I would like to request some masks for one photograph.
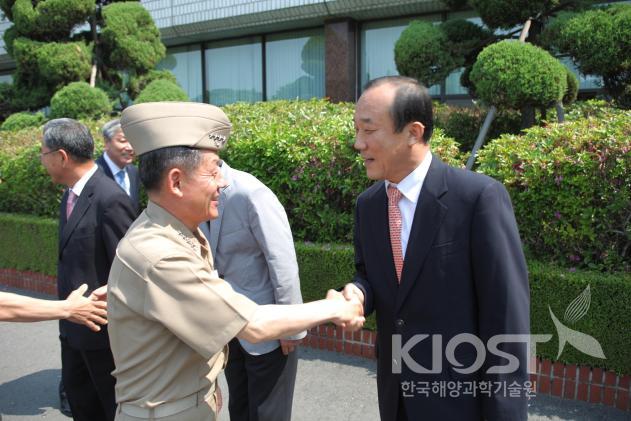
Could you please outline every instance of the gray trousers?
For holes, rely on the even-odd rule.
[[[285,357],[280,347],[270,353],[254,356],[247,353],[236,338],[229,343],[229,357],[225,372],[229,393],[229,412],[231,421],[291,421],[291,416],[294,390],[297,368],[297,349]]]

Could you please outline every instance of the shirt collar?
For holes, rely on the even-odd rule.
[[[91,169],[84,174],[70,189],[76,196],[80,196],[82,191],[89,180],[96,172],[98,169],[98,165],[94,164]]]
[[[103,156],[110,170],[114,176],[120,171],[124,169],[125,168],[121,168],[111,160],[106,151],[104,151]]]
[[[428,151],[420,165],[397,184],[391,182],[387,180],[385,182],[386,191],[390,184],[396,186],[405,198],[416,204],[418,200],[422,187],[430,166],[432,159],[431,151]]]

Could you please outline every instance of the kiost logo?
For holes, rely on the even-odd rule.
[[[500,349],[500,344],[511,343],[522,343],[526,348],[527,372],[536,373],[535,368],[531,364],[531,355],[536,355],[536,343],[546,343],[554,336],[550,334],[503,334],[492,336],[485,345],[479,337],[470,333],[461,333],[451,338],[447,343],[444,349],[445,358],[455,371],[462,374],[472,374],[482,367],[486,359],[487,352],[506,360],[508,364],[491,366],[486,370],[486,374],[510,374],[518,370],[520,362],[517,356]],[[441,335],[415,334],[404,343],[400,334],[392,335],[392,374],[402,374],[403,363],[412,371],[419,374],[437,374],[442,372],[443,339]],[[568,327],[557,318],[549,305],[548,308],[559,338],[559,343],[557,359],[560,357],[566,344],[570,344],[583,353],[592,357],[604,359],[606,358],[599,342],[591,336]],[[568,305],[563,318],[566,324],[573,324],[584,318],[589,309],[591,301],[591,292],[589,284],[585,290]],[[409,354],[416,345],[431,337],[432,353],[432,366],[428,368],[421,365]],[[474,347],[476,352],[476,359],[467,367],[457,360],[455,356],[455,350],[461,345],[466,343]]]

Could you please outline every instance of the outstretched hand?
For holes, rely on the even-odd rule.
[[[102,327],[98,326],[107,324],[107,303],[103,300],[99,300],[95,295],[93,299],[94,292],[89,298],[82,295],[87,291],[88,285],[84,284],[72,292],[64,302],[68,315],[65,319],[78,324],[82,324],[94,331],[100,331]]]

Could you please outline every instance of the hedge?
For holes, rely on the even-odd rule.
[[[351,241],[354,205],[357,196],[372,183],[366,176],[362,161],[353,145],[355,135],[353,123],[354,104],[347,103],[333,104],[325,100],[304,101],[275,101],[252,104],[241,103],[229,105],[224,108],[233,125],[233,133],[223,156],[231,166],[250,172],[259,178],[275,192],[287,211],[295,237],[300,240],[323,242],[346,242]],[[452,165],[462,166],[464,161],[460,153],[456,142],[446,137],[438,128],[430,141],[434,152]]]
[[[631,110],[609,110],[600,112],[596,117],[582,118],[560,124],[531,128],[523,136],[505,135],[489,143],[478,155],[478,170],[503,182],[511,196],[523,241],[534,256],[556,261],[566,265],[611,270],[631,270],[631,141]]]
[[[529,129],[519,136],[503,136],[487,144],[480,153],[478,170],[503,182],[510,191],[523,241],[535,258],[578,267],[592,267],[611,271],[630,270],[631,214],[631,158],[629,139],[631,135],[631,116],[628,111],[613,110],[600,103],[577,103],[567,112],[568,122]],[[223,155],[232,166],[250,172],[259,178],[275,192],[285,207],[296,239],[324,243],[346,243],[351,241],[354,203],[359,193],[373,182],[366,178],[362,161],[354,149],[353,104],[332,104],[325,100],[306,101],[275,101],[251,104],[232,104],[224,108],[234,126],[233,134]],[[2,132],[0,144],[0,212],[16,212],[57,217],[60,187],[53,186],[38,160],[40,129],[27,130],[14,133]],[[432,150],[451,165],[462,166],[466,155],[458,151],[458,145],[438,127],[431,141]],[[453,113],[446,118],[447,128],[455,134],[461,114]],[[469,134],[475,132],[475,120],[484,114],[473,110],[469,120]],[[512,127],[516,113],[498,119],[499,126]],[[88,123],[96,140],[101,138],[99,131],[104,121]],[[441,121],[442,106],[437,108],[437,122]]]
[[[574,324],[564,323],[573,329],[590,335],[599,341],[606,356],[605,360],[593,358],[579,352],[570,345],[566,345],[560,360],[569,364],[578,364],[609,368],[623,374],[631,374],[631,351],[629,347],[631,318],[628,308],[631,301],[631,274],[605,274],[597,272],[581,271],[571,272],[530,260],[529,267],[531,298],[531,332],[539,334],[553,334],[552,340],[545,344],[538,344],[537,355],[555,360],[558,349],[558,337],[549,313],[549,306],[561,322],[567,306],[589,285],[591,289],[591,304],[586,315]],[[0,267],[36,271],[55,276],[57,251],[57,220],[26,216],[0,213]],[[348,245],[327,245],[296,242],[296,248],[300,270],[302,296],[305,302],[324,298],[327,289],[341,287],[353,277],[353,248]],[[368,319],[366,328],[375,329],[374,315]]]

